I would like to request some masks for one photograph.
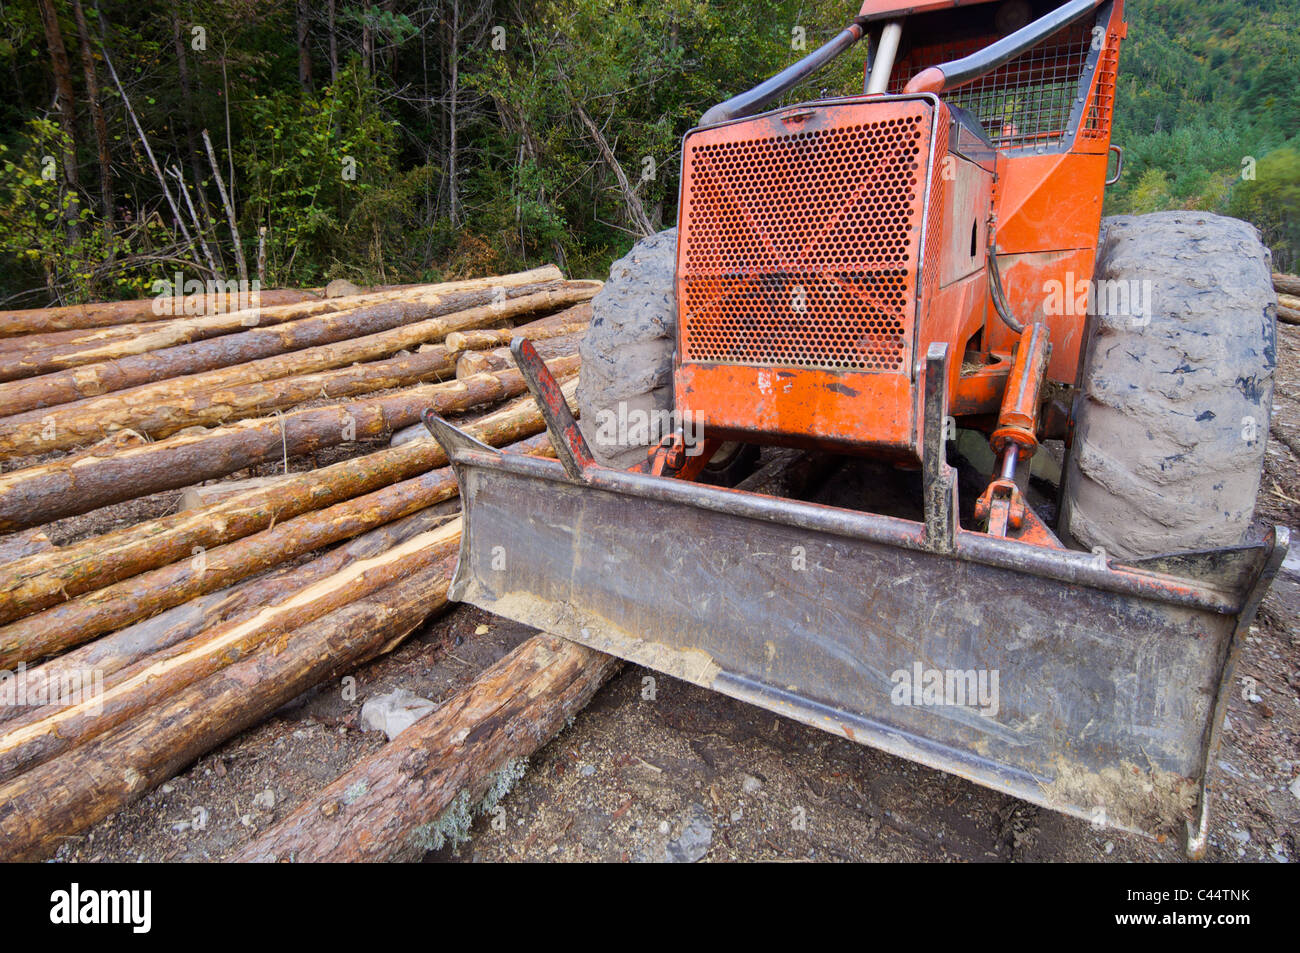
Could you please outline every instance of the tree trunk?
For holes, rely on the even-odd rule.
[[[154,306],[162,307],[165,314],[184,314],[187,300],[192,304],[197,303],[196,299],[177,296],[170,300],[154,298],[135,300],[91,303],[45,308],[0,311],[0,338],[59,331],[86,330],[138,322],[156,322],[159,318]],[[322,289],[283,289],[260,292],[262,308],[306,301],[320,300]],[[222,295],[202,298],[204,314],[224,313],[237,300],[231,296]]]
[[[449,70],[449,105],[448,109],[449,125],[448,168],[447,176],[449,195],[449,218],[453,227],[460,224],[460,202],[458,186],[458,135],[459,57],[460,8],[459,0],[451,0],[452,19],[450,41]]]
[[[285,567],[221,591],[197,598],[82,646],[45,663],[16,674],[15,695],[30,699],[41,698],[47,686],[73,684],[81,672],[94,671],[107,680],[123,669],[151,655],[223,623],[241,621],[257,614],[265,606],[275,604],[294,592],[336,572],[359,559],[369,558],[392,548],[411,537],[442,525],[457,514],[459,500],[451,500],[368,532],[305,563]],[[0,707],[0,723],[30,721],[28,708],[5,704]]]
[[[329,40],[329,60],[331,84],[337,82],[338,70],[337,35],[336,30],[336,0],[327,0],[327,13]]]
[[[321,862],[417,859],[429,846],[427,832],[462,795],[469,806],[479,803],[499,773],[511,760],[531,756],[574,717],[621,664],[615,658],[544,632],[525,641],[433,712],[418,721],[383,748],[369,756],[290,815],[236,853],[234,860],[248,862]]]
[[[100,197],[105,234],[105,244],[110,261],[114,256],[113,244],[115,213],[112,183],[110,141],[100,95],[97,75],[90,43],[89,32],[80,0],[71,0],[78,36],[78,44],[87,94],[87,99],[96,140],[99,169]]]
[[[115,731],[95,739],[0,786],[0,856],[8,860],[35,860],[50,854],[62,840],[131,803],[211,749],[253,725],[306,690],[396,646],[432,613],[443,608],[455,557],[449,557],[361,600],[354,601],[280,638],[272,644],[182,690]]]
[[[309,10],[303,0],[298,0],[295,6],[295,11],[298,61],[298,79],[301,90],[304,94],[309,94],[312,89],[312,74],[310,50],[308,41],[309,37]]]
[[[261,531],[283,520],[351,498],[448,464],[445,455],[436,442],[424,438],[316,470],[291,475],[273,485],[193,511],[183,512],[144,522],[9,564],[0,580],[0,622],[8,622],[80,594],[191,556],[195,548],[209,548]],[[489,446],[510,443],[540,432],[546,424],[532,397],[524,397],[473,421],[464,430]],[[576,379],[561,386],[571,406],[575,403]]]
[[[291,559],[401,518],[458,495],[456,476],[445,467],[283,522],[257,533],[87,594],[0,628],[0,670],[55,654]],[[518,450],[543,453],[551,447],[545,436],[532,439]]]
[[[72,335],[68,342],[42,345],[35,339],[26,347],[0,349],[0,381],[9,382],[112,361],[250,329],[269,327],[316,316],[405,303],[413,306],[426,303],[455,310],[491,300],[496,291],[441,290],[439,286],[425,286],[297,303],[273,308],[258,308],[138,325],[136,334],[123,334],[124,328],[109,328],[94,332],[76,331],[59,333]],[[0,387],[0,417],[35,409],[10,396],[49,391],[64,392],[52,381]],[[547,287],[539,283],[521,286],[514,296]]]
[[[656,230],[646,213],[640,199],[627,178],[622,167],[602,133],[586,112],[582,105],[575,100],[574,107],[580,119],[591,134],[603,158],[614,174],[628,211],[628,218],[635,232],[642,238],[655,234]]]
[[[427,409],[442,414],[461,412],[519,394],[525,390],[521,374],[515,369],[466,379],[416,387],[395,394],[302,411],[281,417],[252,419],[198,434],[182,434],[107,457],[81,461],[74,471],[61,461],[0,475],[0,531],[15,530],[83,513],[103,506],[219,477],[261,463],[284,459],[359,440],[375,438],[420,420]],[[575,375],[579,361],[577,356],[551,362],[556,377]]]
[[[70,65],[53,0],[36,0],[51,58],[52,70],[58,102],[60,126],[66,137],[62,158],[65,184],[74,201],[64,217],[70,243],[76,243],[79,239],[79,228],[76,215],[76,200],[79,196],[80,187],[77,163],[77,138],[75,104]]]
[[[204,128],[201,133],[222,204],[226,212],[228,224],[232,237],[233,252],[235,257],[238,276],[242,288],[248,289],[248,269],[237,224],[237,217],[232,198],[226,189],[208,131]],[[233,191],[234,182],[230,184]]]
[[[257,650],[269,640],[296,629],[350,603],[366,597],[455,554],[462,533],[459,516],[444,525],[414,537],[379,555],[358,561],[294,593],[245,620],[218,626],[121,670],[96,693],[52,712],[48,707],[37,708],[30,718],[7,723],[0,739],[0,780],[6,780],[75,746],[115,728],[182,689]]]
[[[1273,284],[1276,292],[1300,296],[1300,277],[1293,275],[1274,272],[1272,275]]]
[[[490,351],[466,351],[460,354],[455,363],[455,378],[463,380],[468,379],[477,374],[499,372],[516,366],[513,356],[508,348],[498,348]],[[536,347],[539,356],[548,361],[577,354],[582,340],[582,334],[572,334],[564,336],[537,340]]]
[[[519,295],[501,304],[473,305],[492,298],[492,292],[472,292],[448,298],[393,302],[331,315],[302,319],[273,328],[258,329],[75,369],[0,388],[0,405],[8,407],[41,399],[38,408],[0,419],[0,456],[67,448],[95,439],[112,427],[132,426],[140,411],[197,391],[325,370],[358,361],[386,357],[400,350],[442,339],[448,332],[489,324],[531,311],[565,306],[590,295],[592,289],[562,284],[552,291],[538,291],[539,285],[510,290]]]

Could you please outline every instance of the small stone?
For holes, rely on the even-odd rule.
[[[363,704],[360,718],[362,729],[383,731],[391,741],[404,730],[437,708],[436,704],[403,688],[394,692],[372,697]]]
[[[580,766],[579,771],[580,775],[587,777],[591,777],[596,773],[596,769],[593,765],[584,763]]]
[[[1293,797],[1300,801],[1300,774],[1294,779],[1293,779],[1288,788]]]
[[[671,862],[686,863],[693,863],[703,858],[710,848],[713,834],[713,817],[702,804],[692,803],[688,809],[688,818],[682,829],[681,835],[666,845],[666,859]]]
[[[660,822],[658,829],[661,834],[668,834],[671,828],[670,824],[666,819]]]
[[[161,793],[166,794],[173,793],[174,789],[174,785],[167,783],[162,785],[160,789]],[[1296,780],[1300,781],[1300,777]]]
[[[730,817],[731,822],[735,823],[740,821],[743,817],[743,808],[737,808],[731,812]]]
[[[487,634],[490,630],[490,626],[484,624],[480,624],[480,625],[476,627],[474,634],[477,635],[482,635]]]
[[[763,782],[757,778],[747,774],[743,776],[742,785],[742,790],[748,794],[754,794],[763,788]]]
[[[1104,853],[1108,855],[1114,852],[1115,846],[1113,841],[1107,841],[1104,845]]]
[[[274,793],[271,789],[265,789],[254,796],[253,801],[254,806],[264,810],[273,810],[276,800]]]

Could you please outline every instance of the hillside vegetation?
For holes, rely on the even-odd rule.
[[[158,279],[257,276],[268,286],[311,286],[339,276],[362,282],[429,280],[555,261],[577,276],[601,276],[641,231],[676,221],[679,140],[707,107],[767,76],[833,35],[853,12],[843,3],[670,0],[388,0],[378,5],[244,0],[3,0],[0,4],[0,66],[7,92],[0,100],[0,302],[9,307],[151,293]],[[1300,0],[1134,0],[1119,84],[1116,141],[1126,147],[1126,175],[1108,196],[1108,212],[1194,207],[1239,214],[1261,227],[1280,267],[1294,269],[1300,249],[1300,97],[1296,83]],[[861,88],[861,52],[798,91],[806,97]]]

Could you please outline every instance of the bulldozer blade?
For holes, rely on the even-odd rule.
[[[918,522],[593,466],[578,468],[488,448],[441,420],[430,418],[430,428],[446,450],[460,482],[465,524],[451,597],[905,758],[1089,821],[1158,837],[1186,833],[1193,857],[1203,850],[1208,807],[1207,773],[1218,744],[1237,646],[1287,548],[1286,529],[1278,528],[1265,543],[1119,565],[1113,559],[957,529],[953,541],[939,549]]]

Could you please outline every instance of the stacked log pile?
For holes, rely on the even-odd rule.
[[[532,337],[571,402],[577,387],[579,341],[600,283],[571,281],[552,266],[512,275],[327,298],[317,292],[263,292],[259,308],[239,310],[206,300],[169,302],[170,319],[145,302],[0,313],[0,713],[0,859],[48,858],[62,840],[133,801],[207,752],[309,689],[391,649],[444,606],[461,534],[457,483],[438,444],[411,428],[428,408],[452,417],[480,441],[515,452],[551,455],[542,417],[507,352],[514,336]],[[540,635],[475,682],[472,698],[497,700],[490,718],[480,703],[446,707],[434,732],[458,731],[457,717],[479,727],[482,742],[463,770],[440,779],[427,800],[388,822],[398,832],[482,783],[495,764],[544,743],[613,669],[611,659]]]
[[[1278,298],[1277,314],[1279,321],[1293,325],[1300,325],[1300,276],[1277,273],[1273,273],[1272,277],[1274,289]]]

